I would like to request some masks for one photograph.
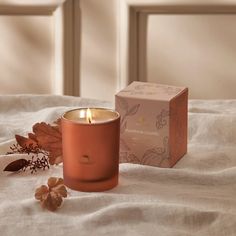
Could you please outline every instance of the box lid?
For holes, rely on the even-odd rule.
[[[184,87],[179,87],[161,84],[145,82],[134,81],[124,89],[117,93],[117,96],[128,97],[132,98],[156,100],[169,101],[173,98],[188,88]]]

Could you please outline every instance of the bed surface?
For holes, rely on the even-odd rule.
[[[0,235],[4,236],[13,235],[35,236],[62,235],[97,235],[141,235],[180,236],[190,235],[213,236],[225,236],[236,235],[236,100],[189,100],[189,130],[188,153],[184,158],[180,160],[174,168],[167,169],[131,164],[120,164],[120,181],[119,186],[107,192],[95,193],[85,193],[69,190],[69,196],[65,200],[63,206],[54,213],[41,209],[40,204],[34,198],[35,189],[45,183],[50,176],[62,177],[62,165],[52,167],[48,170],[32,174],[25,172],[11,174],[1,171],[9,162],[20,157],[15,155],[7,156],[3,155],[9,150],[9,146],[14,142],[14,134],[20,134],[24,135],[30,131],[33,124],[42,121],[51,122],[55,120],[65,111],[73,107],[94,106],[112,107],[111,103],[72,97],[50,96],[29,96],[0,96]]]

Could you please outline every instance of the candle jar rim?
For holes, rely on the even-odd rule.
[[[96,107],[82,107],[73,109],[67,111],[62,114],[61,119],[67,122],[73,123],[81,125],[100,125],[110,123],[115,121],[119,119],[120,119],[120,114],[116,110],[108,108]],[[87,110],[89,108],[91,110],[103,110],[111,112],[116,114],[116,117],[106,121],[100,121],[96,123],[87,123],[81,122],[78,120],[69,119],[65,117],[65,115],[71,112],[81,110]]]

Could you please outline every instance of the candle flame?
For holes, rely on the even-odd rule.
[[[86,112],[86,119],[88,123],[92,123],[92,113],[90,109],[88,108]]]

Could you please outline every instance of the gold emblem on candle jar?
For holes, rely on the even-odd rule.
[[[91,163],[90,159],[88,155],[82,155],[84,156],[80,157],[80,163],[85,164],[91,164]]]

